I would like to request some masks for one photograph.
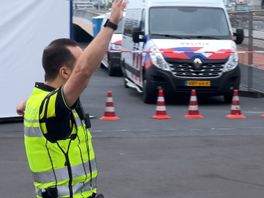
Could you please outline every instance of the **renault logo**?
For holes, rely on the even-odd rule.
[[[193,65],[195,69],[201,69],[203,63],[201,59],[199,58],[195,58],[193,62]]]

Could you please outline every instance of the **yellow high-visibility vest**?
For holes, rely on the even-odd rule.
[[[43,100],[45,105],[48,105],[47,117],[55,117],[55,109],[56,93],[50,97],[49,101],[45,100],[50,92],[35,87],[31,96],[28,100],[27,103],[24,116],[24,140],[29,166],[32,173],[37,197],[41,197],[42,192],[45,192],[45,189],[52,187],[56,187],[58,192],[58,197],[68,197],[79,198],[88,197],[95,193],[96,193],[96,180],[98,172],[96,167],[95,154],[92,145],[92,137],[90,131],[86,127],[84,123],[80,118],[75,110],[72,110],[75,124],[71,122],[72,126],[72,134],[76,134],[74,138],[70,138],[53,143],[47,140],[43,134],[47,133],[45,122],[40,122],[40,120],[44,114],[39,110]]]

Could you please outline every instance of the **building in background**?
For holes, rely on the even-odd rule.
[[[241,11],[254,10],[258,10],[262,8],[263,10],[264,6],[264,0],[223,0],[229,11]]]
[[[263,9],[264,0],[248,0],[248,2],[249,6],[253,8],[254,9],[260,9],[262,7]]]

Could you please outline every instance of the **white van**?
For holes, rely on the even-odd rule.
[[[122,42],[123,24],[123,20],[119,23],[117,31],[116,29],[112,37],[112,38],[108,47],[108,51],[105,55],[102,61],[103,66],[107,68],[108,70],[108,74],[111,76],[116,76],[122,74],[121,69],[120,61],[121,59],[121,51],[120,53]],[[102,28],[106,21],[110,16],[110,13],[106,13],[103,20],[101,29]]]
[[[162,87],[165,89],[166,97],[177,96],[177,92],[190,93],[190,89],[196,89],[198,94],[217,95],[224,95],[225,101],[230,102],[232,99],[233,90],[239,88],[240,80],[240,73],[237,50],[228,15],[223,0],[130,0],[127,4],[126,15],[124,21],[124,26],[122,50],[127,52],[121,54],[122,68],[125,86],[136,88],[139,92],[143,92],[143,99],[145,103],[155,103],[157,96],[157,88]],[[236,34],[238,40],[240,35]]]

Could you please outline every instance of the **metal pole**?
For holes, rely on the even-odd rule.
[[[248,66],[249,64],[248,71],[248,91],[251,91],[253,87],[253,56],[253,49],[254,51],[253,44],[253,12],[248,12],[248,21],[249,19],[248,26],[248,52],[249,50],[248,57]]]
[[[74,39],[74,35],[73,24],[73,11],[74,13],[73,6],[73,0],[71,0],[69,1],[70,5],[70,21],[69,19],[70,23],[69,25],[70,31],[70,38],[73,39]]]

